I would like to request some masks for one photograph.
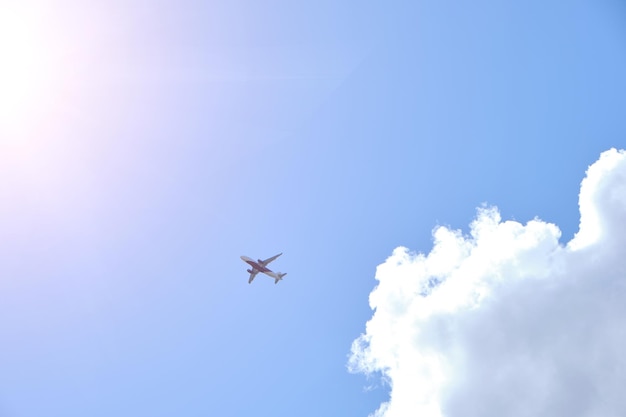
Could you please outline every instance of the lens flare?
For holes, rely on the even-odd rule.
[[[4,9],[0,14],[0,143],[10,143],[18,140],[26,130],[31,129],[41,116],[42,112],[54,86],[54,67],[51,52],[53,50],[52,39],[46,39],[44,22],[43,16],[34,12],[30,9],[13,7]]]

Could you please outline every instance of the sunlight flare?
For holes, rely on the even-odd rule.
[[[58,74],[59,66],[54,59],[54,34],[46,33],[45,15],[26,8],[7,7],[0,14],[0,143],[8,143],[19,141],[25,131],[33,128],[44,114],[46,104],[53,95],[59,84]]]

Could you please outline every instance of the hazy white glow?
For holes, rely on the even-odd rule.
[[[560,232],[556,226],[536,219],[524,225],[514,221],[502,221],[496,208],[480,209],[468,235],[441,226],[434,233],[434,247],[428,255],[411,253],[407,248],[398,248],[375,272],[379,283],[370,296],[370,305],[375,311],[363,334],[353,343],[350,370],[365,373],[380,372],[391,385],[390,398],[374,415],[388,417],[418,415],[423,417],[576,416],[626,416],[626,399],[621,392],[626,383],[626,332],[622,329],[626,316],[626,262],[623,253],[626,242],[626,153],[610,149],[589,169],[580,191],[581,229],[568,245],[559,244]]]
[[[19,130],[23,129],[28,124],[34,122],[33,117],[49,94],[54,78],[55,69],[50,55],[52,48],[51,39],[46,39],[44,32],[46,22],[31,9],[14,7],[5,7],[0,14],[0,142],[16,140],[19,135]]]

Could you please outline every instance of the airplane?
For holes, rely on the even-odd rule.
[[[245,262],[253,268],[246,270],[251,274],[247,283],[251,283],[257,274],[261,272],[275,279],[275,284],[277,284],[287,273],[274,272],[267,268],[266,266],[280,256],[282,253],[276,255],[265,260],[258,259],[257,262],[246,256],[239,257]]]

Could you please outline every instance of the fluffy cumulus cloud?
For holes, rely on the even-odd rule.
[[[559,243],[560,231],[557,226],[535,219],[525,224],[502,220],[496,208],[480,208],[468,235],[442,226],[434,230],[434,246],[429,254],[414,253],[403,247],[398,248],[376,271],[377,286],[370,295],[370,304],[374,312],[363,334],[353,343],[349,366],[353,372],[380,373],[390,386],[390,399],[373,414],[377,417],[527,417],[610,417],[626,415],[626,217],[626,152],[609,150],[589,168],[581,186],[579,205],[581,214],[579,231],[567,245]]]

